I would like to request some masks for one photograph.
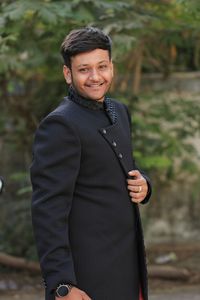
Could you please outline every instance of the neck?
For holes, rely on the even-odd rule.
[[[69,98],[73,101],[87,108],[89,108],[93,110],[103,110],[104,108],[104,101],[100,101],[94,100],[87,98],[86,98],[79,94],[73,86],[70,86],[69,91]]]

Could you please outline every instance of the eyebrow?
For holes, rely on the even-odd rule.
[[[81,64],[76,67],[82,67],[89,66],[89,64]],[[110,62],[107,60],[103,60],[99,62],[97,63],[99,64],[107,62]]]

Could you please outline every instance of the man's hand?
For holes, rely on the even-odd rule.
[[[64,297],[60,298],[56,297],[55,300],[62,300],[60,299],[65,300],[92,300],[85,292],[75,287],[72,287],[72,288],[68,295]]]
[[[139,203],[143,201],[147,195],[148,189],[147,181],[146,180],[138,170],[133,170],[128,173],[128,174],[134,178],[127,180],[129,193],[129,194],[133,203]]]

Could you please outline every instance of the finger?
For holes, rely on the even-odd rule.
[[[130,192],[129,194],[131,198],[131,201],[134,202],[138,203],[144,200],[146,196],[146,193],[138,193]]]
[[[137,185],[137,186],[141,185],[141,186],[145,184],[145,180],[144,182],[143,178],[139,179],[127,179],[127,183],[130,185]]]
[[[142,202],[144,199],[142,198],[137,199],[135,198],[131,198],[131,200],[133,203],[137,203],[137,204]]]
[[[147,193],[147,189],[148,189],[146,185],[131,185],[129,184],[128,183],[127,188],[130,192],[141,193],[145,193],[145,194]]]
[[[131,201],[134,203],[138,204],[142,202],[143,200],[143,198],[135,199],[136,198],[131,198]]]
[[[129,185],[127,186],[128,190],[133,192],[138,193],[142,191],[142,186],[138,185]]]
[[[128,172],[129,175],[135,177],[137,179],[139,179],[141,177],[141,173],[137,170],[132,170]]]
[[[129,192],[129,195],[134,198],[137,199],[144,197],[146,194],[145,192],[137,193],[139,192]]]

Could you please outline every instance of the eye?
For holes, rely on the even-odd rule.
[[[99,68],[101,70],[107,69],[108,67],[108,65],[104,64],[102,65],[100,65]]]
[[[80,71],[79,72],[83,73],[87,73],[88,72],[88,68],[82,68],[78,70]]]

